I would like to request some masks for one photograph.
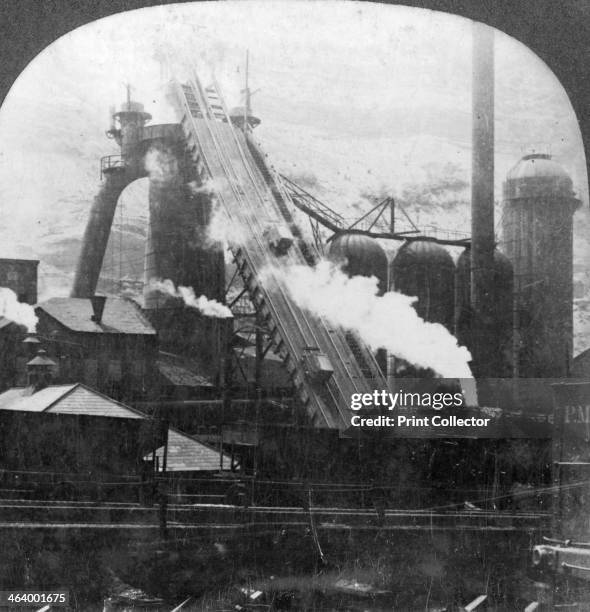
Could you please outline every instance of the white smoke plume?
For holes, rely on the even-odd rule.
[[[191,192],[196,195],[203,193],[209,195],[211,202],[211,215],[209,223],[205,229],[204,246],[211,248],[217,248],[222,247],[224,251],[226,263],[231,263],[232,257],[228,250],[228,246],[235,244],[243,244],[246,238],[246,235],[241,227],[229,217],[219,197],[223,198],[225,193],[230,189],[229,184],[221,179],[209,179],[200,186],[193,182],[187,184]]]
[[[458,345],[456,339],[440,324],[426,322],[418,316],[412,305],[416,298],[393,292],[378,296],[377,278],[357,276],[350,278],[331,262],[322,261],[314,268],[301,265],[290,266],[286,269],[266,268],[263,272],[263,279],[269,283],[280,283],[288,291],[299,306],[315,314],[323,317],[332,324],[354,331],[374,350],[381,348],[420,367],[430,368],[443,378],[473,378],[468,364],[472,357],[466,348]]]
[[[29,332],[34,332],[37,324],[38,320],[33,307],[28,304],[19,302],[14,291],[8,288],[0,287],[0,317],[4,317],[17,324],[25,326]]]
[[[221,243],[226,247],[230,245],[243,244],[246,238],[244,230],[228,216],[223,207],[217,200],[213,200],[213,205],[211,219],[207,229],[207,238],[211,241],[217,243]]]
[[[207,194],[213,197],[215,193],[221,189],[221,181],[213,179],[207,179],[203,184],[199,186],[196,181],[190,181],[187,185],[192,194],[200,194],[202,193]]]
[[[169,278],[163,281],[153,280],[149,282],[149,288],[154,291],[159,291],[167,294],[173,297],[180,298],[184,301],[185,305],[198,310],[205,316],[221,318],[229,318],[233,317],[231,310],[225,305],[215,300],[209,299],[206,296],[202,295],[197,298],[192,288],[180,286],[177,289]]]
[[[144,166],[149,175],[151,180],[158,182],[168,182],[179,177],[178,161],[173,153],[169,149],[155,147],[151,147],[146,154],[144,160]]]

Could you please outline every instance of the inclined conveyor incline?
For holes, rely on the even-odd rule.
[[[350,399],[352,393],[368,393],[376,389],[386,389],[386,383],[370,350],[359,342],[355,349],[362,353],[357,361],[352,351],[344,330],[330,325],[325,320],[299,307],[287,290],[289,265],[307,265],[300,240],[294,240],[287,253],[279,256],[271,246],[265,233],[269,228],[288,225],[285,216],[285,202],[290,202],[289,194],[281,187],[280,179],[252,155],[243,132],[232,125],[216,85],[204,89],[196,76],[188,84],[175,83],[175,97],[187,145],[201,183],[210,185],[228,217],[232,227],[231,249],[240,274],[252,300],[270,332],[271,338],[292,379],[299,398],[316,426],[345,430],[350,428]],[[310,358],[324,354],[330,362],[322,372],[310,372]],[[358,361],[364,365],[364,375]],[[367,363],[371,369],[367,377]],[[330,365],[334,373],[329,374]]]

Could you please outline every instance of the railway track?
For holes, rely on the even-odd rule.
[[[387,509],[378,512],[372,509],[332,507],[315,507],[307,508],[287,506],[280,507],[256,506],[244,507],[225,504],[171,504],[166,505],[166,525],[171,528],[186,529],[202,529],[242,528],[266,530],[270,529],[308,527],[311,515],[318,530],[337,530],[341,529],[422,531],[426,530],[461,531],[540,531],[548,528],[551,518],[550,513],[528,512],[496,512],[484,511],[470,512],[458,510],[409,510]],[[0,528],[96,528],[149,529],[161,526],[161,508],[157,505],[148,506],[132,503],[24,500],[3,500],[0,504]]]

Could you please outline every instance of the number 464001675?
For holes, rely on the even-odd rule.
[[[13,607],[29,606],[38,604],[42,606],[50,604],[53,606],[67,606],[69,602],[69,593],[66,591],[54,590],[56,591],[39,591],[17,590],[11,591],[0,591],[0,606]]]

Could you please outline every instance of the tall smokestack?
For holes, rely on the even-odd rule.
[[[472,33],[473,46],[472,87],[472,218],[471,277],[471,304],[474,315],[473,322],[475,327],[472,331],[474,366],[477,374],[490,376],[494,374],[485,371],[486,355],[493,355],[493,316],[494,302],[493,297],[494,225],[494,30],[480,23],[474,23]]]

